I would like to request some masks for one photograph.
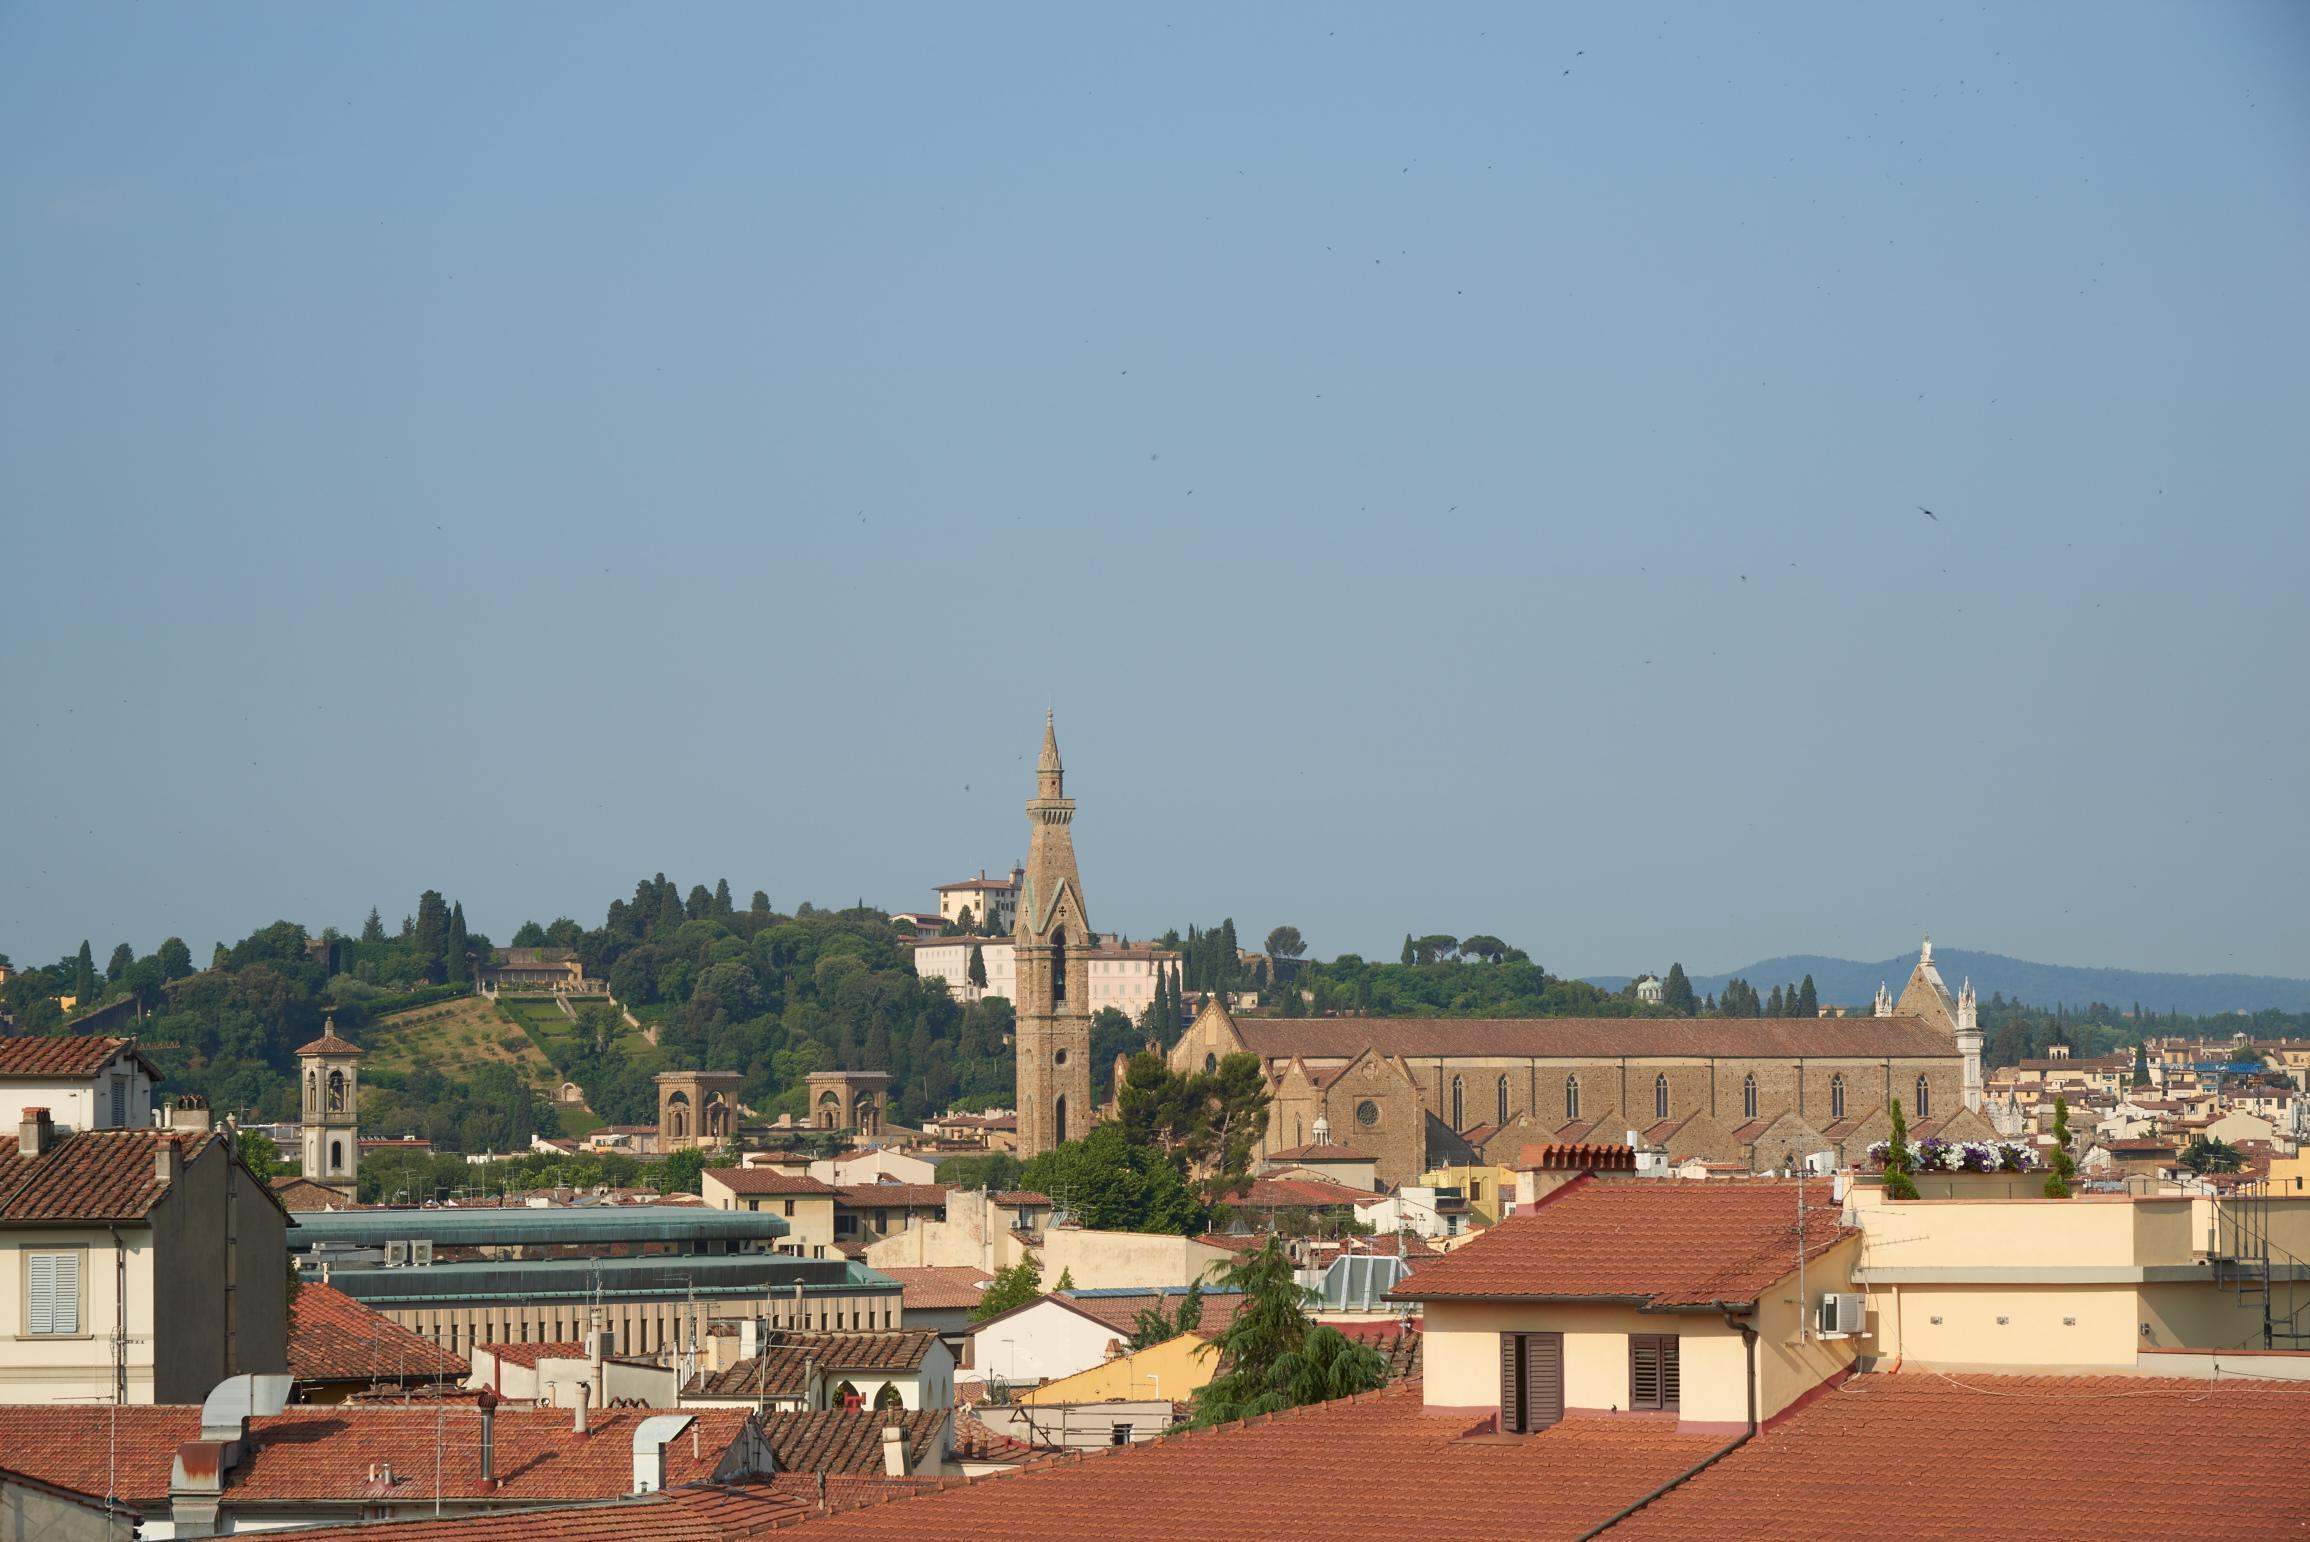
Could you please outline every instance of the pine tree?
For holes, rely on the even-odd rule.
[[[460,902],[452,907],[445,942],[444,957],[445,983],[461,986],[471,983],[468,955],[469,935]]]
[[[359,940],[363,943],[384,943],[385,935],[380,914],[376,907],[372,906],[362,928]]]
[[[1891,1102],[1891,1131],[1883,1170],[1885,1195],[1891,1199],[1915,1199],[1919,1197],[1911,1175],[1911,1157],[1907,1140],[1907,1127],[1901,1103],[1897,1098]]]
[[[2076,1171],[2075,1163],[2070,1151],[2070,1135],[2066,1097],[2056,1096],[2050,1169],[2044,1181],[2043,1192],[2047,1198],[2068,1199],[2072,1192],[2070,1182]]]
[[[1819,1014],[1819,1003],[1816,986],[1812,976],[1808,973],[1804,977],[1798,989],[1795,1015],[1806,1018],[1816,1018]]]
[[[1694,1015],[1697,1004],[1691,983],[1680,962],[1673,962],[1663,983],[1662,1004],[1670,1010],[1687,1017]]]
[[[713,893],[712,914],[718,917],[728,917],[734,915],[734,904],[730,887],[726,878],[720,878]]]

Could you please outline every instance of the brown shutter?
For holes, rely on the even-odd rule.
[[[1675,1411],[1680,1405],[1680,1340],[1675,1335],[1662,1337],[1660,1353],[1662,1408]]]
[[[1563,1416],[1562,1334],[1558,1333],[1524,1334],[1523,1429],[1537,1431],[1559,1422]]]
[[[1633,1410],[1659,1409],[1661,1392],[1660,1381],[1661,1364],[1658,1338],[1648,1335],[1629,1335],[1630,1377],[1629,1407]]]
[[[1501,1360],[1499,1429],[1505,1433],[1519,1432],[1523,1429],[1521,1337],[1513,1332],[1499,1335]]]

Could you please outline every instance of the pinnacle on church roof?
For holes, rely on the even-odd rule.
[[[1059,753],[1055,737],[1055,714],[1047,709],[1046,716],[1046,731],[1038,762],[1038,772],[1054,772],[1062,769]]]

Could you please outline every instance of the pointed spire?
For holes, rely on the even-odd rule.
[[[1038,772],[1057,772],[1063,770],[1055,737],[1055,714],[1047,709],[1046,716],[1046,731],[1038,761]]]

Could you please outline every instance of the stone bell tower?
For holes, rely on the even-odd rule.
[[[1075,804],[1064,796],[1063,770],[1049,714],[1037,768],[1037,796],[1026,804],[1031,838],[1015,926],[1015,1044],[1019,1154],[1024,1159],[1087,1133],[1092,1117],[1088,956],[1095,941],[1084,906],[1070,828]]]
[[[357,1060],[364,1052],[335,1033],[332,1017],[326,1019],[323,1036],[296,1049],[303,1086],[300,1139],[303,1175],[308,1181],[335,1189],[349,1200],[357,1198],[359,1157]]]

